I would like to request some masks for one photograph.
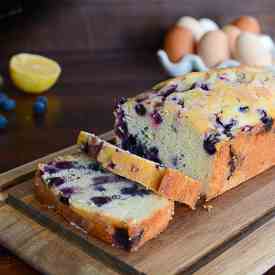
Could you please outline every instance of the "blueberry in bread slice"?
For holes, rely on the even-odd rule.
[[[110,173],[104,170],[98,163],[81,153],[56,159],[48,163],[39,164],[34,183],[36,197],[43,204],[55,207],[58,212],[69,222],[78,226],[84,230],[90,235],[100,239],[115,246],[130,251],[136,250],[147,241],[155,237],[166,228],[173,215],[174,207],[174,203],[163,197],[159,196],[137,184],[121,177]]]
[[[195,72],[160,83],[145,93],[133,98],[121,99],[115,107],[115,133],[118,146],[140,156],[179,170],[202,184],[202,195],[206,195],[208,200],[217,196],[264,171],[275,164],[275,131],[273,122],[275,115],[275,73],[263,68],[239,67],[227,69],[211,70],[207,72]]]
[[[185,175],[181,172],[174,169],[162,166],[158,163],[145,159],[122,149],[117,147],[110,143],[101,139],[93,134],[81,131],[78,138],[78,144],[80,144],[82,149],[93,159],[97,160],[104,168],[116,174],[131,180],[137,182],[171,200],[187,204],[189,206],[194,209],[199,197],[201,191],[201,187],[200,183]]]

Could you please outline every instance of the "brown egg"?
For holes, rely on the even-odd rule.
[[[231,24],[237,27],[242,31],[255,33],[259,33],[261,32],[261,28],[259,22],[256,18],[249,16],[240,16],[238,19],[234,20]]]
[[[164,49],[166,52],[169,58],[172,62],[176,62],[180,60],[185,54],[193,53],[195,44],[192,32],[188,29],[184,27],[176,26],[174,26],[169,30],[165,36],[164,43]]]
[[[198,54],[203,60],[208,67],[212,67],[224,61],[230,57],[228,41],[227,36],[224,32],[220,30],[215,30],[217,31],[211,31],[206,33],[201,39],[198,44],[197,51],[198,49]]]
[[[222,30],[224,31],[227,36],[228,40],[230,53],[231,57],[233,57],[235,56],[236,40],[240,33],[241,33],[240,29],[235,26],[231,25],[225,25]]]

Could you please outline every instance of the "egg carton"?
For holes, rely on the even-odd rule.
[[[212,20],[207,18],[203,18],[198,20],[189,16],[184,16],[177,21],[176,25],[171,28],[165,37],[164,45],[164,49],[158,50],[157,55],[162,66],[170,76],[178,76],[195,71],[206,71],[212,68],[226,68],[240,66],[241,64],[253,66],[262,66],[274,70],[275,50],[274,43],[271,37],[261,33],[261,28],[257,19],[249,16],[242,16],[220,29],[218,25]]]

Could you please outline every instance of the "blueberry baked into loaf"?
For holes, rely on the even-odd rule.
[[[120,100],[115,109],[116,122],[115,127],[116,140],[120,147],[133,153],[172,168],[178,169],[202,184],[202,194],[209,200],[219,195],[267,169],[275,164],[275,133],[273,121],[275,114],[275,74],[265,69],[245,67],[232,68],[234,69],[213,70],[208,72],[192,73],[160,83],[149,91],[134,98]]]
[[[93,134],[81,131],[78,138],[78,144],[80,144],[82,148],[91,158],[96,160],[106,169],[116,174],[139,183],[165,197],[174,201],[178,201],[186,204],[194,209],[197,201],[198,201],[201,190],[201,184],[198,182],[186,176],[181,172],[172,168],[168,168],[149,160],[145,159],[121,149],[108,142],[101,139]]]
[[[147,241],[156,236],[166,228],[173,214],[174,208],[173,202],[157,195],[137,184],[105,171],[98,163],[89,159],[84,153],[60,158],[46,164],[40,164],[35,179],[35,194],[40,202],[49,206],[54,206],[63,217],[70,222],[80,227],[89,234],[115,246],[131,251],[136,250]]]

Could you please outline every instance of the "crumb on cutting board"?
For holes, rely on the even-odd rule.
[[[211,212],[211,211],[213,208],[213,206],[209,204],[204,204],[203,207],[205,209],[209,212]]]

